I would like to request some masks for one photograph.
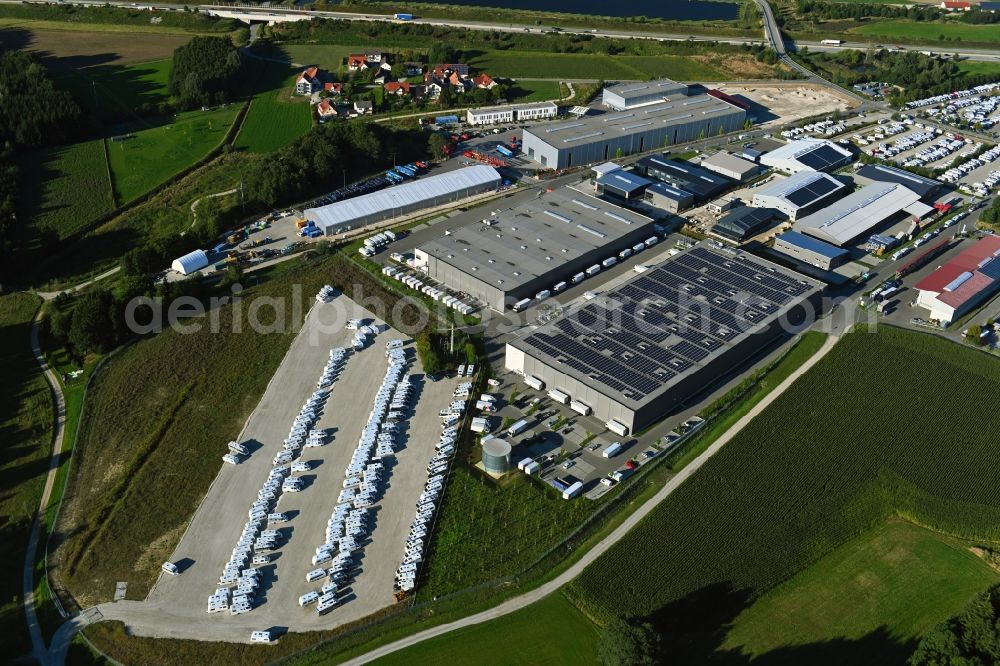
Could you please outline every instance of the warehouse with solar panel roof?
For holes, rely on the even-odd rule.
[[[665,417],[748,362],[755,354],[787,334],[788,323],[799,323],[818,302],[823,284],[796,272],[750,254],[709,241],[704,241],[605,291],[601,296],[566,310],[561,316],[539,327],[528,328],[506,345],[505,367],[524,376],[526,383],[561,392],[586,406],[615,432],[640,430]]]

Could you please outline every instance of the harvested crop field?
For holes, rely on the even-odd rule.
[[[31,51],[47,61],[49,67],[82,68],[100,65],[125,64],[170,58],[176,48],[191,40],[191,35],[114,32],[85,32],[66,30],[46,30],[10,25],[0,25],[0,43],[9,48]]]

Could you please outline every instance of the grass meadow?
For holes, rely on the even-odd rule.
[[[124,65],[109,65],[75,69],[55,75],[55,82],[58,87],[69,91],[84,109],[99,118],[111,118],[128,117],[145,105],[155,106],[169,100],[168,80],[172,62],[169,58],[155,61]]]
[[[596,663],[596,653],[600,630],[584,616],[559,592],[555,593],[526,608],[488,622],[460,629],[401,650],[371,662],[372,666],[409,666],[413,664],[450,663],[466,666],[517,666],[521,664],[585,664]]]
[[[726,638],[724,649],[739,651],[751,659],[785,647],[846,639],[857,640],[881,627],[899,643],[906,644],[916,640],[935,624],[961,611],[973,596],[1000,580],[1000,573],[970,551],[967,544],[901,520],[892,520],[842,545],[767,594],[736,618]],[[869,659],[890,663],[895,655],[891,652],[869,655]],[[771,628],[781,626],[780,635]]]
[[[927,43],[938,43],[943,44],[951,42],[964,43],[1000,43],[1000,29],[995,25],[975,25],[955,22],[951,23],[930,23],[899,21],[886,21],[862,25],[850,30],[852,34],[889,39]]]
[[[126,137],[117,140],[107,139],[108,156],[116,194],[120,203],[126,203],[139,197],[203,157],[222,141],[239,111],[240,105],[235,103],[212,111],[192,111],[179,114],[167,124],[147,128],[145,120],[113,129],[111,136]]]
[[[235,146],[239,149],[257,153],[272,152],[286,145],[308,131],[312,124],[311,108],[307,98],[294,95],[294,81],[298,74],[297,70],[273,63],[267,63],[258,74],[261,82],[236,141]]]
[[[25,154],[21,162],[23,181],[35,184],[31,187],[22,189],[19,205],[21,212],[20,218],[27,221],[33,234],[52,233],[61,238],[70,235],[93,220],[115,208],[102,139],[98,139],[70,145],[40,150]]]
[[[606,617],[615,614],[646,617],[674,632],[691,634],[683,645],[671,643],[664,648],[683,661],[699,661],[711,657],[727,627],[746,606],[841,545],[898,515],[931,529],[988,544],[1000,542],[1000,455],[994,442],[1000,416],[970,396],[970,387],[983,396],[1000,391],[1000,366],[978,352],[929,335],[882,327],[877,334],[852,333],[751,423],[670,498],[570,585],[571,597],[589,614]],[[822,652],[846,664],[873,650],[892,652],[906,647],[874,626],[861,640],[846,640],[823,652],[820,645],[798,646],[792,655],[802,664]],[[922,595],[929,608],[936,602],[931,595]],[[686,619],[699,617],[697,627]]]

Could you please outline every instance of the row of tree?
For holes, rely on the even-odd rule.
[[[346,182],[351,182],[369,174],[392,167],[394,163],[406,163],[427,156],[427,135],[421,132],[396,130],[374,123],[352,122],[348,123],[326,123],[315,127],[292,143],[276,152],[268,154],[251,167],[244,181],[248,199],[259,204],[275,207],[303,200],[336,189]]]
[[[980,665],[995,664],[1000,660],[1000,584],[976,596],[960,614],[940,624],[924,635],[908,662],[909,666],[924,666],[954,664]]]
[[[797,15],[812,21],[875,18],[907,19],[917,21],[928,21],[938,19],[945,15],[944,11],[933,5],[905,5],[853,2],[847,3],[822,0],[797,0]]]

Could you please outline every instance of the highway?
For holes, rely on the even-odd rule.
[[[304,17],[360,21],[395,21],[390,15],[296,9],[277,7],[266,8],[213,5],[199,5],[200,11],[215,15],[223,15],[247,22],[281,21],[300,20]],[[600,29],[560,28],[559,33],[633,39],[708,41],[737,45],[766,43],[767,39],[660,32],[630,32],[626,30]],[[535,25],[435,18],[414,18],[410,23],[477,30],[520,33],[525,32],[540,34],[553,28]],[[191,5],[158,2],[150,3],[136,3],[119,0],[76,0],[71,4],[100,6],[109,5],[131,8],[140,7],[166,11],[182,11]],[[973,61],[1000,62],[1000,51],[964,48],[958,51],[949,49],[940,52],[959,56]],[[840,45],[824,45],[818,42],[804,41],[798,42],[798,46],[806,46],[813,51],[834,51],[852,49],[866,49],[874,44],[867,42],[846,42]],[[942,48],[940,44],[899,46],[904,50],[937,50]],[[0,0],[0,4],[25,4],[20,0]],[[773,26],[773,15],[769,8],[763,12],[768,15]],[[755,0],[760,5],[767,5],[763,0]],[[29,0],[36,3],[42,0]]]

